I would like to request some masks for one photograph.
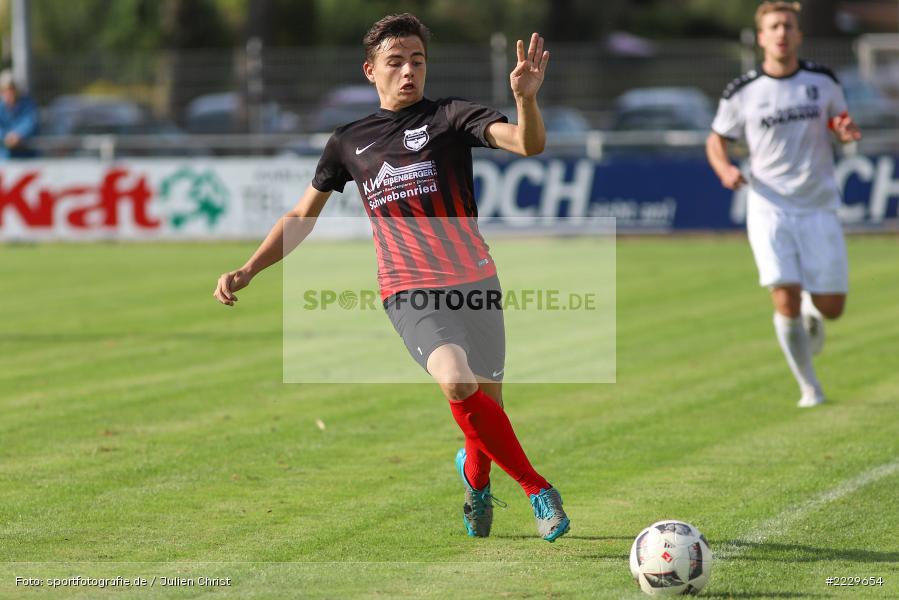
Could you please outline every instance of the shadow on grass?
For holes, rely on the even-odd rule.
[[[631,541],[632,537],[622,536],[588,536],[567,534],[558,540],[570,540],[574,539],[578,540],[601,541],[623,541],[621,540]],[[495,534],[490,537],[504,539],[515,539],[530,540],[534,539],[537,535],[497,535]]]
[[[755,592],[730,592],[710,593],[703,591],[700,598],[721,599],[766,598],[806,598],[827,597],[822,594],[803,592],[801,595],[794,592],[759,591]]]
[[[847,561],[866,563],[899,563],[899,552],[884,552],[869,550],[846,548],[822,548],[798,544],[766,543],[747,542],[739,540],[734,540],[726,543],[739,549],[743,552],[733,560],[752,561],[804,562],[819,562],[828,560]]]
[[[238,341],[244,339],[263,340],[281,338],[283,334],[282,330],[237,332],[193,331],[175,331],[159,332],[131,330],[133,331],[61,332],[35,333],[31,332],[3,332],[0,342],[7,343],[32,343],[39,344],[44,343],[61,344],[66,343],[77,344],[91,342],[113,341],[118,343],[126,341],[138,341],[144,339],[193,342],[197,341],[216,342]]]
[[[596,541],[625,541],[632,542],[633,537],[625,536],[591,536],[572,534],[567,534],[561,539],[572,539]]]
[[[141,342],[147,340],[169,342],[197,343],[202,342],[237,342],[250,340],[254,341],[281,340],[284,333],[281,329],[266,331],[240,331],[228,332],[206,331],[141,331],[137,330],[116,332],[112,331],[82,332],[49,332],[45,333],[13,332],[0,332],[0,345],[11,344],[54,344],[52,345],[110,342],[117,344]],[[333,335],[326,331],[314,329],[306,329],[290,332],[294,335],[300,336],[304,339],[329,338]],[[385,335],[384,330],[367,331],[361,330],[353,334],[359,339],[383,339]]]

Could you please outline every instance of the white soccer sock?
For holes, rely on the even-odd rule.
[[[814,370],[808,336],[803,326],[801,317],[790,318],[775,311],[774,318],[774,325],[777,338],[784,353],[788,364],[796,379],[803,395],[810,392],[818,395],[822,395],[821,387]]]
[[[820,320],[824,320],[823,316],[814,304],[813,300],[810,293],[806,291],[802,291],[801,296],[801,313],[804,315],[810,315],[815,317]]]

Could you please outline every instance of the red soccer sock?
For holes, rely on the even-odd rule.
[[[489,482],[490,471],[492,462],[487,454],[481,451],[477,444],[470,438],[466,437],[465,445],[466,453],[466,459],[464,469],[465,476],[471,486],[477,490],[482,490]]]
[[[474,394],[460,401],[451,401],[450,405],[453,415],[466,437],[466,448],[470,442],[480,450],[521,485],[527,495],[536,494],[542,489],[551,488],[550,484],[534,470],[518,441],[507,415],[488,395],[478,389]]]

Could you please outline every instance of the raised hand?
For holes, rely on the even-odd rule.
[[[511,88],[516,98],[527,99],[534,99],[542,84],[549,57],[549,52],[543,50],[545,40],[535,32],[531,37],[527,53],[525,54],[523,40],[517,40],[517,64],[510,75]]]

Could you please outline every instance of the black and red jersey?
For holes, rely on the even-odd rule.
[[[443,287],[481,280],[494,275],[496,271],[486,243],[478,230],[473,178],[471,147],[490,147],[484,135],[487,125],[507,118],[490,108],[457,98],[425,100],[396,112],[383,109],[369,116],[337,129],[331,137],[318,164],[312,185],[320,191],[342,191],[348,181],[355,180],[371,223],[378,260],[378,277],[382,299],[406,289]]]

